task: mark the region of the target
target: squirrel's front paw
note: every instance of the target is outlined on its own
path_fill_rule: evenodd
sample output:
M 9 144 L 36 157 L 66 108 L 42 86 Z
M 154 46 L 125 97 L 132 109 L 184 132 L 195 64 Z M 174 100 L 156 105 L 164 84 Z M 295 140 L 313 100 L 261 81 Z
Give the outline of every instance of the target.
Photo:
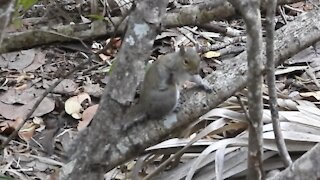
M 211 86 L 206 80 L 203 80 L 201 86 L 202 89 L 208 93 L 216 92 L 212 84 Z

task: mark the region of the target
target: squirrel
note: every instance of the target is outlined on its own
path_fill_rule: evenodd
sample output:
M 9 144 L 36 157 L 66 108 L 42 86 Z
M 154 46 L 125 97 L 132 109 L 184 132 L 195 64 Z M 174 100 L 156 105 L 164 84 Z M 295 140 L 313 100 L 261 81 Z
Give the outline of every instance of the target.
M 160 119 L 173 112 L 179 103 L 180 87 L 186 80 L 194 82 L 201 88 L 208 92 L 212 92 L 213 88 L 199 76 L 200 64 L 200 57 L 194 48 L 181 46 L 179 51 L 167 54 L 158 58 L 155 62 L 151 64 L 145 75 L 140 94 L 140 98 L 137 104 L 132 107 L 126 115 L 127 119 L 132 119 L 134 120 L 128 123 L 127 121 L 122 130 L 126 130 L 134 124 L 145 119 Z

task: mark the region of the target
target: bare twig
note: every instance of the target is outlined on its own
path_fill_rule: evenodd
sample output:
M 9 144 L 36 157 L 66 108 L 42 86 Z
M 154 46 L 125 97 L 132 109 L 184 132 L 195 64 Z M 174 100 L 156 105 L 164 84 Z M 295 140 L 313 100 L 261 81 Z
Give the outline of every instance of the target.
M 118 29 L 120 26 L 123 21 L 124 23 L 124 21 L 127 17 L 132 11 L 135 7 L 135 3 L 133 2 L 131 3 L 133 3 L 130 9 L 130 10 L 127 11 L 126 14 L 123 15 L 118 23 L 116 25 L 111 19 L 111 18 L 109 19 L 110 21 L 114 26 L 114 32 L 111 38 L 110 39 L 109 43 L 105 45 L 105 47 L 97 52 L 96 54 L 99 54 L 105 51 L 106 50 L 112 45 L 113 41 L 114 40 L 117 33 Z
M 239 94 L 235 94 L 236 97 L 239 103 L 241 108 L 242 108 L 243 111 L 247 121 L 250 123 L 249 118 L 248 112 L 246 107 L 244 105 Z
M 285 24 L 288 24 L 288 22 L 285 14 L 283 10 L 282 6 L 278 6 L 278 8 L 277 8 Z
M 284 139 L 282 134 L 280 125 L 279 120 L 279 116 L 277 108 L 277 99 L 275 83 L 275 73 L 274 52 L 274 31 L 275 23 L 274 19 L 277 2 L 277 0 L 268 0 L 268 4 L 266 20 L 266 55 L 267 63 L 266 68 L 267 76 L 268 90 L 270 99 L 269 102 L 271 112 L 271 116 L 275 138 L 276 144 L 279 151 L 279 153 L 284 163 L 287 167 L 291 165 L 292 161 L 286 147 Z
M 306 12 L 300 9 L 294 8 L 288 5 L 284 5 L 283 7 L 292 11 L 294 11 L 298 13 L 301 13 Z

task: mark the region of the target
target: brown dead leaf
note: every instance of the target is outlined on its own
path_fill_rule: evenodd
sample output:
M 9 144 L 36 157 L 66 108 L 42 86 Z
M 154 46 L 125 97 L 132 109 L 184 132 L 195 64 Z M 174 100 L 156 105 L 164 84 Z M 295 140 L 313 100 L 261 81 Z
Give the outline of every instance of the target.
M 165 30 L 158 35 L 156 36 L 156 40 L 160 40 L 165 38 L 169 38 L 176 37 L 179 35 L 179 32 L 176 31 L 178 30 L 172 29 L 171 28 L 169 32 L 169 30 Z M 163 50 L 167 47 L 165 46 L 161 46 L 161 47 L 165 48 L 161 50 Z M 162 52 L 164 53 L 168 53 L 168 52 L 169 51 L 165 50 L 166 52 Z
M 37 97 L 41 95 L 41 94 L 45 91 L 41 89 L 37 89 L 33 87 L 32 87 L 28 89 L 10 89 L 2 95 L 0 97 L 0 101 L 6 104 L 27 104 L 29 103 Z
M 19 105 L 15 104 L 13 105 L 2 103 L 0 100 L 0 113 L 4 118 L 9 119 L 23 118 L 24 119 L 29 112 L 30 111 L 37 100 L 37 98 L 34 98 L 34 99 L 24 105 Z M 54 110 L 55 105 L 54 101 L 51 99 L 46 97 L 43 100 L 32 115 L 31 117 L 40 116 L 41 116 L 50 112 Z
M 102 96 L 104 90 L 100 85 L 100 84 L 85 83 L 85 85 L 83 87 L 83 91 L 87 93 L 92 96 L 97 97 L 101 97 L 101 94 Z
M 221 53 L 216 51 L 211 51 L 207 52 L 203 55 L 204 57 L 209 59 L 212 58 L 220 57 L 221 55 Z
M 28 123 L 27 121 L 21 129 L 20 129 L 18 134 L 20 138 L 27 142 L 29 142 L 33 136 L 35 132 L 35 130 L 38 126 L 32 122 L 28 121 Z
M 68 93 L 76 91 L 76 90 L 78 87 L 77 83 L 70 79 L 65 79 L 57 85 L 58 86 L 54 88 L 53 92 L 63 94 L 68 94 Z M 48 88 L 57 81 L 59 80 L 57 79 L 53 79 L 55 80 L 49 81 L 44 79 L 42 84 L 43 88 L 47 89 Z
M 41 133 L 37 133 L 33 138 L 30 143 L 30 145 L 35 147 L 39 147 L 40 144 L 41 146 L 41 147 L 48 155 L 52 155 L 54 151 L 54 147 L 55 140 L 54 142 L 55 136 L 56 136 L 58 131 L 59 131 L 59 127 L 55 127 L 57 128 L 48 129 L 44 129 Z
M 65 106 L 65 111 L 74 118 L 76 119 L 80 119 L 81 117 L 80 110 L 81 112 L 82 108 L 81 103 L 80 104 L 77 100 L 77 97 L 74 97 L 70 98 L 66 101 Z
M 309 11 L 314 9 L 315 8 L 313 4 L 307 2 L 303 8 L 304 11 Z
M 291 4 L 292 7 L 302 9 L 302 7 L 306 4 L 303 2 L 299 2 Z
M 44 170 L 49 169 L 49 165 L 46 163 L 40 161 L 36 159 L 33 159 L 33 160 L 27 163 L 26 166 L 26 167 L 30 167 L 31 168 L 35 170 L 33 171 L 39 172 L 46 171 Z
M 25 72 L 32 72 L 39 68 L 40 67 L 44 64 L 45 64 L 45 60 L 46 60 L 45 58 L 46 54 L 45 54 L 41 51 L 37 51 L 33 60 L 32 64 L 31 64 L 25 68 L 24 69 Z
M 117 37 L 118 38 L 114 38 L 113 46 L 117 49 L 119 49 L 122 43 L 122 42 L 121 38 Z
M 40 132 L 45 129 L 45 125 L 43 119 L 40 117 L 34 117 L 32 121 L 36 126 L 37 124 L 37 128 L 36 131 L 39 132 Z
M 102 49 L 103 49 L 103 45 L 101 43 L 95 42 L 91 45 L 91 47 L 93 52 L 95 52 L 95 53 Z
M 57 136 L 56 140 L 61 143 L 63 149 L 67 151 L 70 149 L 73 143 L 72 143 L 76 138 L 78 134 L 78 131 L 74 131 L 70 129 L 68 129 L 58 135 L 60 136 Z
M 111 57 L 110 55 L 100 54 L 99 53 L 99 57 L 104 61 L 108 61 L 112 58 Z
M 17 77 L 16 80 L 17 83 L 21 83 L 26 80 L 29 80 L 34 78 L 34 74 L 27 73 L 23 73 Z
M 3 132 L 6 134 L 11 134 L 23 121 L 23 119 L 22 118 L 18 118 L 14 120 L 7 120 L 0 123 L 0 130 L 1 134 Z
M 2 54 L 0 57 L 0 67 L 8 68 L 9 69 L 22 70 L 28 66 L 33 62 L 35 55 L 36 52 L 35 49 L 31 49 L 27 50 L 23 50 L 18 52 L 14 52 L 5 54 Z
M 314 92 L 310 92 L 300 93 L 300 96 L 305 97 L 313 97 L 317 99 L 318 100 L 320 100 L 320 91 L 316 91 Z
M 319 52 L 320 48 L 320 44 L 318 43 L 314 45 L 316 46 L 310 47 L 309 47 L 301 51 L 297 54 L 287 60 L 286 63 L 290 65 L 296 65 L 298 66 L 302 64 L 314 62 L 318 62 L 319 61 L 319 57 L 317 53 L 315 52 Z
M 82 115 L 82 119 L 83 120 L 79 121 L 77 128 L 79 132 L 80 131 L 84 129 L 89 125 L 95 114 L 98 108 L 98 104 L 88 107 L 86 110 L 85 109 Z
M 28 86 L 27 84 L 23 84 L 14 88 L 16 90 L 25 90 L 29 87 Z
M 76 90 L 78 87 L 77 82 L 76 84 L 73 80 L 69 79 L 66 79 L 64 80 L 58 84 L 58 85 L 53 91 L 57 93 L 68 93 L 76 91 Z
M 89 95 L 90 94 L 84 93 L 80 93 L 79 95 L 75 96 L 72 97 L 68 99 L 65 103 L 65 109 L 66 113 L 70 115 L 74 118 L 77 119 L 81 119 L 81 114 L 82 108 L 83 110 L 81 103 L 82 105 L 83 101 L 88 100 L 90 105 L 91 101 L 91 99 Z

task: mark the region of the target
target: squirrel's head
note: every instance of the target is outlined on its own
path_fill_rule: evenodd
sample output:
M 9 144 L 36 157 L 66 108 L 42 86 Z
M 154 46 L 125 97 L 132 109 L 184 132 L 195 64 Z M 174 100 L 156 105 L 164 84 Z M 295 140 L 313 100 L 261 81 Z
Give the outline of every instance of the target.
M 191 47 L 187 47 L 181 46 L 179 51 L 181 58 L 181 65 L 185 71 L 186 71 L 192 75 L 197 74 L 199 73 L 200 65 L 200 57 L 195 49 Z

